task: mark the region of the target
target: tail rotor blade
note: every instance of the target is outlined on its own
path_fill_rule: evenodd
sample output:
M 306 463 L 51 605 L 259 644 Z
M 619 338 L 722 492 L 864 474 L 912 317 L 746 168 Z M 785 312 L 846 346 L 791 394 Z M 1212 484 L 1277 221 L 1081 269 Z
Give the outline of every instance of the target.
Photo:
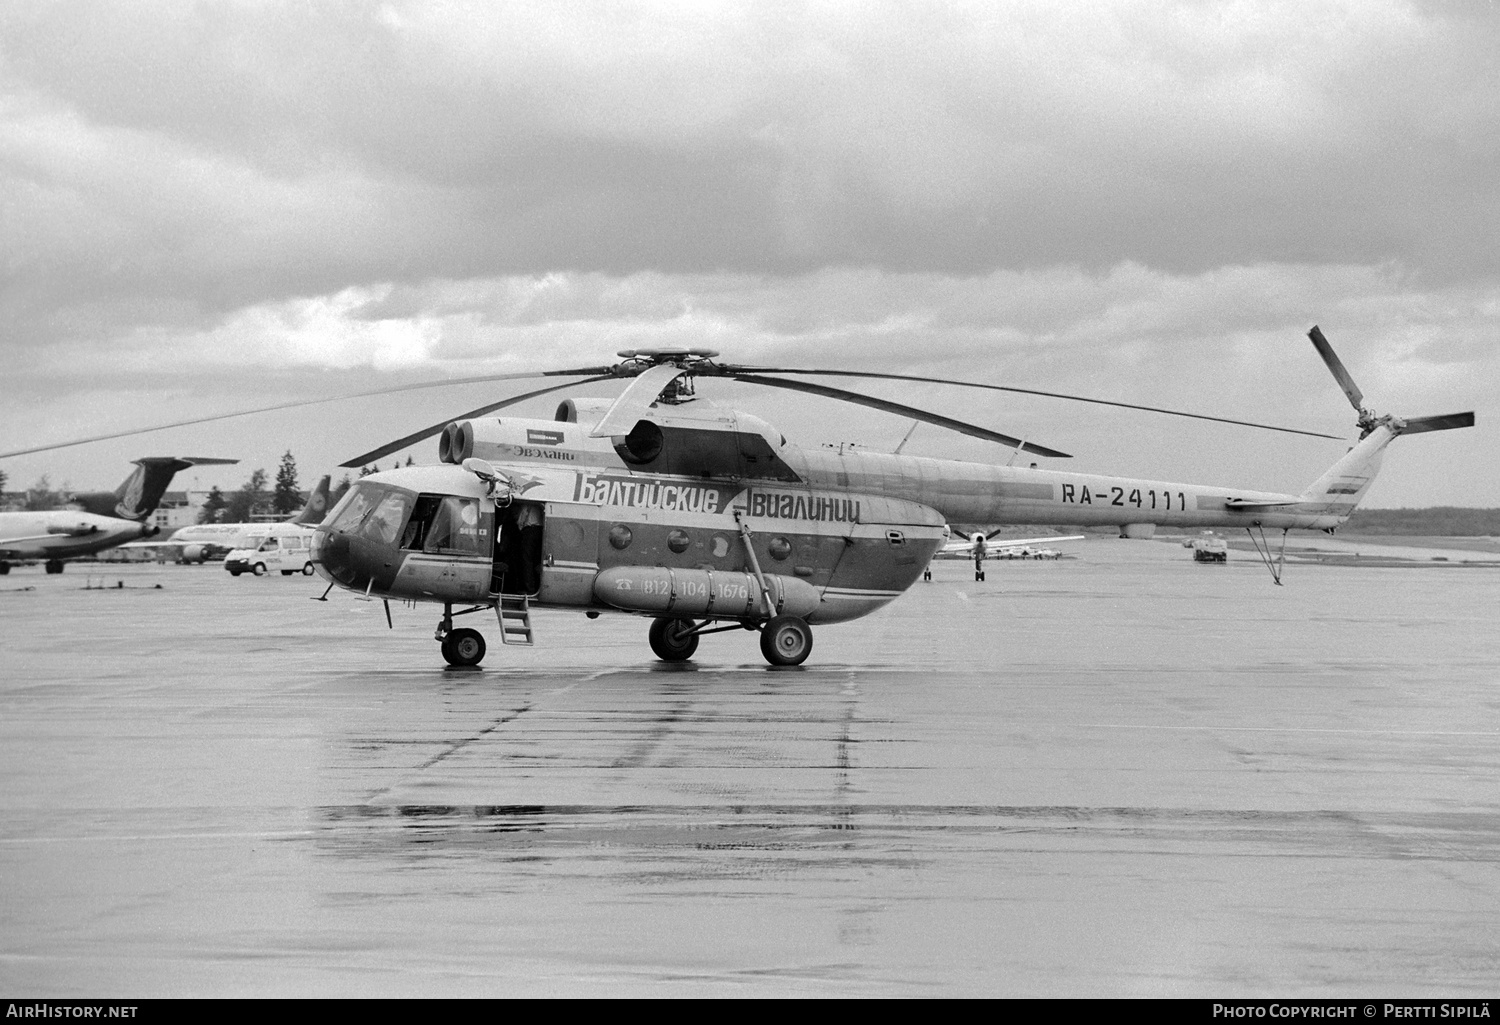
M 1405 424 L 1401 431 L 1402 434 L 1411 434 L 1470 427 L 1475 425 L 1475 413 L 1471 411 L 1468 412 L 1412 418 L 1404 420 Z
M 1363 412 L 1363 398 L 1362 393 L 1322 333 L 1319 327 L 1314 325 L 1308 333 L 1308 336 L 1353 406 L 1358 411 Z

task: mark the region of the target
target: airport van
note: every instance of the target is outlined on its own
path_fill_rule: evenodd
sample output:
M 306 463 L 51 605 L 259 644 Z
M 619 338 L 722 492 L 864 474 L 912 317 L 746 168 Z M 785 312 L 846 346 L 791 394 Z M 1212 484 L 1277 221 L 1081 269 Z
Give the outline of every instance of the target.
M 246 547 L 234 549 L 225 557 L 224 568 L 235 577 L 247 572 L 260 577 L 276 570 L 286 577 L 298 573 L 311 577 L 314 572 L 312 561 L 312 540 L 315 532 L 311 529 L 292 524 L 273 524 L 266 533 L 251 535 Z

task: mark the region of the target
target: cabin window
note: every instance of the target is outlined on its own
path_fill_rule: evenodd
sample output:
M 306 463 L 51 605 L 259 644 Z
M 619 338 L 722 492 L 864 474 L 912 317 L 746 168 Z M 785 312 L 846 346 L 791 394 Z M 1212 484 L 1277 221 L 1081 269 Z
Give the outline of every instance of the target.
M 433 554 L 447 554 L 487 558 L 491 550 L 492 514 L 482 511 L 479 499 L 458 496 L 423 494 L 418 497 L 402 537 L 401 548 Z
M 770 556 L 778 561 L 782 561 L 788 558 L 792 550 L 791 542 L 786 537 L 775 537 L 770 543 L 768 547 Z
M 610 545 L 618 550 L 623 550 L 629 546 L 633 539 L 633 533 L 627 525 L 617 524 L 610 528 L 608 536 Z
M 675 553 L 681 553 L 687 550 L 691 545 L 691 538 L 686 532 L 679 529 L 674 529 L 668 534 L 667 543 L 670 550 Z

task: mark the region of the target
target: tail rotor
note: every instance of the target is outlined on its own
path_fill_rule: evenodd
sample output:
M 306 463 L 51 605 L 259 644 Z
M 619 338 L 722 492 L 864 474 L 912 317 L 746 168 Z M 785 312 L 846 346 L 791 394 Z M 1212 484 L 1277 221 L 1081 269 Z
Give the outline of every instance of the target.
M 1410 418 L 1403 418 L 1390 415 L 1379 415 L 1364 406 L 1362 392 L 1317 325 L 1308 332 L 1308 336 L 1356 411 L 1362 438 L 1366 437 L 1378 427 L 1383 425 L 1389 427 L 1393 435 L 1412 434 L 1469 427 L 1475 425 L 1475 415 L 1472 411 Z

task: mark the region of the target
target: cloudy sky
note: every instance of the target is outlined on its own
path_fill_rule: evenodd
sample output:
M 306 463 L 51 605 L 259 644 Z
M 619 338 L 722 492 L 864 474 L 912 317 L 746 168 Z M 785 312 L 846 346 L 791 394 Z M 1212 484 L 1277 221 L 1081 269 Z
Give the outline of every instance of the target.
M 1485 2 L 801 3 L 65 3 L 12 1 L 0 7 L 0 333 L 5 364 L 0 449 L 8 450 L 247 408 L 434 379 L 609 362 L 618 349 L 663 344 L 709 345 L 736 362 L 933 373 L 1352 435 L 1354 413 L 1304 336 L 1319 323 L 1377 411 L 1417 415 L 1476 409 L 1479 427 L 1400 440 L 1368 504 L 1500 506 L 1500 409 L 1500 8 Z M 1074 453 L 1057 468 L 1298 491 L 1344 450 L 1342 443 L 1030 398 L 873 382 L 859 387 Z M 53 485 L 113 487 L 140 454 L 228 455 L 244 462 L 182 479 L 232 488 L 291 449 L 306 481 L 380 442 L 524 387 L 469 385 L 283 411 L 0 461 L 15 488 L 48 474 Z M 709 382 L 699 392 L 772 419 L 795 441 L 895 447 L 910 423 L 877 413 Z M 923 426 L 906 451 L 1005 462 L 1008 451 Z M 549 417 L 552 398 L 517 409 Z

